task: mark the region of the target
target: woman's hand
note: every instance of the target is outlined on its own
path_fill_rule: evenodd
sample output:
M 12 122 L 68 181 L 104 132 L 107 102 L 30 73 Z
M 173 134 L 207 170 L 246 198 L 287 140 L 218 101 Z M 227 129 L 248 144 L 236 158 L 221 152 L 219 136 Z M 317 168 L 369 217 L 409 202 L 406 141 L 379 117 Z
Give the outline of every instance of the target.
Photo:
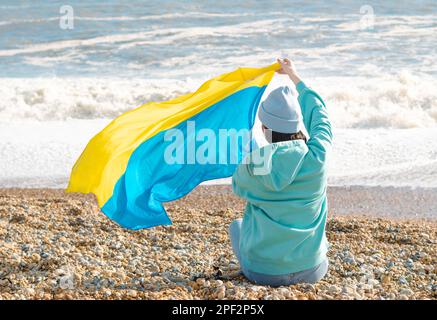
M 293 81 L 296 86 L 301 80 L 297 73 L 295 66 L 293 62 L 286 58 L 283 59 L 277 59 L 277 61 L 280 65 L 281 67 L 277 71 L 277 73 L 281 74 L 285 74 L 289 76 L 289 78 Z

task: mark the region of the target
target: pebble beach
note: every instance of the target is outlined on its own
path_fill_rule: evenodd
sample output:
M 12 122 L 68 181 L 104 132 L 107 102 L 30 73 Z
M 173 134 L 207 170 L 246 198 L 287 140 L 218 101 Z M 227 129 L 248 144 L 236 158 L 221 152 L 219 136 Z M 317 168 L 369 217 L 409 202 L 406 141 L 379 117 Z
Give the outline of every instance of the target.
M 437 299 L 437 221 L 432 214 L 418 218 L 413 210 L 411 215 L 388 214 L 388 210 L 380 210 L 364 197 L 378 201 L 378 196 L 392 199 L 393 207 L 402 202 L 409 203 L 412 196 L 421 199 L 431 207 L 436 203 L 434 194 L 419 190 L 411 195 L 406 190 L 372 191 L 361 189 L 332 188 L 328 191 L 330 214 L 327 226 L 327 236 L 331 246 L 328 256 L 330 265 L 327 276 L 317 284 L 304 284 L 275 288 L 255 285 L 245 279 L 232 252 L 226 228 L 233 219 L 241 217 L 244 209 L 244 202 L 233 195 L 229 186 L 200 186 L 185 198 L 166 204 L 167 211 L 174 224 L 137 231 L 126 230 L 118 226 L 101 213 L 92 195 L 66 194 L 62 189 L 0 189 L 0 299 L 275 299 L 296 300 L 333 299 Z M 358 200 L 366 206 L 353 206 L 354 199 Z

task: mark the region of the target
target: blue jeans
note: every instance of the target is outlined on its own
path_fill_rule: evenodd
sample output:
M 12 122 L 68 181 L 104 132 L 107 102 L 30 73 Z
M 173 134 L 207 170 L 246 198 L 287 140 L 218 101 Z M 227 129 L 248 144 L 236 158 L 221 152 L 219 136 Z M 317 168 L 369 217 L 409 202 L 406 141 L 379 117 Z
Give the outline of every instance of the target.
M 257 284 L 264 285 L 268 285 L 273 287 L 282 286 L 286 286 L 299 283 L 315 283 L 322 279 L 326 275 L 328 268 L 328 261 L 326 259 L 321 263 L 313 268 L 293 273 L 281 275 L 271 275 L 259 273 L 248 270 L 241 265 L 241 262 L 239 248 L 239 243 L 242 219 L 236 219 L 229 225 L 229 231 L 232 248 L 239 262 L 243 273 L 248 280 Z

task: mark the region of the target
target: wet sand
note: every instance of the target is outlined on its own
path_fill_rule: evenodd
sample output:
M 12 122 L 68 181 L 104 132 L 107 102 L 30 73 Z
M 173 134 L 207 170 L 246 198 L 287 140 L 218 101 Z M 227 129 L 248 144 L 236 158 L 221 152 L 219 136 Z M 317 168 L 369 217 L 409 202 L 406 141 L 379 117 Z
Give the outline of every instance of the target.
M 346 187 L 331 187 L 328 191 L 330 214 L 327 229 L 327 236 L 331 246 L 329 254 L 330 268 L 326 278 L 314 285 L 299 285 L 277 288 L 258 286 L 247 281 L 239 272 L 239 267 L 231 250 L 226 228 L 232 220 L 242 216 L 244 202 L 233 195 L 229 186 L 202 186 L 183 199 L 167 204 L 168 213 L 174 225 L 137 231 L 123 229 L 108 219 L 100 212 L 92 195 L 65 194 L 63 190 L 41 189 L 0 189 L 0 299 L 252 299 L 437 299 L 437 249 L 436 192 L 427 189 Z

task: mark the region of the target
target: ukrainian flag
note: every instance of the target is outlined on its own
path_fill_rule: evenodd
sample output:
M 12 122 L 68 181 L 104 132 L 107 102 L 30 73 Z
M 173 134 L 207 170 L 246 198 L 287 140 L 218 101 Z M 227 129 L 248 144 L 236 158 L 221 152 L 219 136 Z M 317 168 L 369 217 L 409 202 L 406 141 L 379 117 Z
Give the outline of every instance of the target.
M 95 193 L 100 209 L 112 220 L 129 229 L 138 229 L 171 224 L 162 203 L 175 200 L 185 195 L 203 181 L 231 176 L 239 164 L 228 161 L 209 161 L 202 163 L 187 160 L 190 145 L 198 146 L 196 134 L 205 129 L 219 136 L 219 131 L 224 129 L 249 130 L 253 127 L 257 110 L 261 97 L 279 65 L 276 63 L 264 68 L 240 68 L 230 73 L 224 74 L 205 82 L 196 92 L 184 95 L 169 101 L 157 103 L 151 102 L 120 115 L 98 134 L 92 138 L 75 164 L 72 170 L 67 192 Z M 244 155 L 242 142 L 238 142 L 236 150 L 228 150 L 230 146 L 217 143 L 211 144 L 219 158 L 226 153 L 237 152 L 239 162 Z M 169 150 L 183 155 L 184 161 L 168 162 Z M 182 137 L 178 143 L 177 136 L 174 132 L 178 132 Z M 207 154 L 207 158 L 211 159 L 212 154 Z

